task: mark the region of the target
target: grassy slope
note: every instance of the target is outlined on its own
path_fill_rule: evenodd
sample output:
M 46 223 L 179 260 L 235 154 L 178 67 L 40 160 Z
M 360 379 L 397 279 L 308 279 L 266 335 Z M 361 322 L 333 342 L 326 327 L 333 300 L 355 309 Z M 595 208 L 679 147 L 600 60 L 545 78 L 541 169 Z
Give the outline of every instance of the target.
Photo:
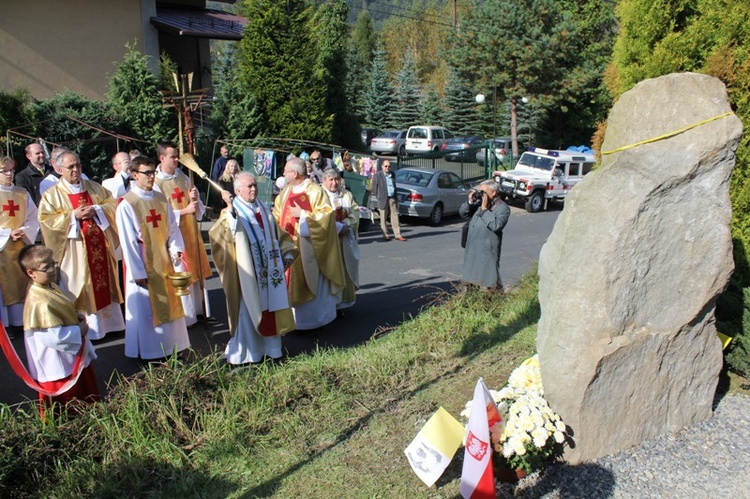
M 285 365 L 233 370 L 217 357 L 184 364 L 177 361 L 151 369 L 126 382 L 112 394 L 109 404 L 100 404 L 74 420 L 42 424 L 33 410 L 13 414 L 0 410 L 0 494 L 4 497 L 136 497 L 420 497 L 455 497 L 458 493 L 460 459 L 455 460 L 435 487 L 428 489 L 412 473 L 402 452 L 430 415 L 441 405 L 457 417 L 471 395 L 477 378 L 483 376 L 491 388 L 501 386 L 512 369 L 533 352 L 538 311 L 535 276 L 530 276 L 504 298 L 477 291 L 461 292 L 409 322 L 363 346 L 344 350 L 326 350 L 293 359 Z

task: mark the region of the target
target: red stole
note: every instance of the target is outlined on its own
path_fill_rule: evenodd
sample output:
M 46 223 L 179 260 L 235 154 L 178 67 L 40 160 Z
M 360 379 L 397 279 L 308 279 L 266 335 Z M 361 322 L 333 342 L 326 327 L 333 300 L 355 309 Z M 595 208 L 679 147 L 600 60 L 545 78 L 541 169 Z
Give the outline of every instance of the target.
M 81 232 L 86 250 L 87 261 L 94 290 L 95 305 L 97 311 L 109 305 L 112 300 L 111 295 L 109 269 L 107 257 L 106 240 L 103 232 L 92 218 L 87 220 L 80 220 Z M 90 206 L 94 204 L 88 192 L 83 190 L 81 193 L 68 195 L 74 210 L 80 206 Z
M 295 205 L 308 212 L 312 211 L 308 195 L 305 191 L 298 193 L 290 192 L 284 205 L 281 216 L 281 225 L 282 229 L 293 237 L 295 236 L 295 229 L 298 218 L 292 216 L 289 212 L 289 208 Z
M 335 210 L 335 220 L 338 222 L 342 222 L 348 217 L 349 213 L 342 207 L 337 207 Z

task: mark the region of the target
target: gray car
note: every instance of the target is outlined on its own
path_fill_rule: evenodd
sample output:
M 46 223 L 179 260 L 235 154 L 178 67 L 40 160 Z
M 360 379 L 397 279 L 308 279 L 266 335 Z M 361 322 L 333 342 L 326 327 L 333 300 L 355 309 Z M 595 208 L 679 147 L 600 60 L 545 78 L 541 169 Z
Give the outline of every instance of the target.
M 470 189 L 454 172 L 442 170 L 411 168 L 404 168 L 396 171 L 397 191 L 397 198 L 400 215 L 428 218 L 431 225 L 439 225 L 444 215 L 457 214 L 461 205 L 466 200 Z
M 370 147 L 370 151 L 375 153 L 404 156 L 405 152 L 406 130 L 390 130 L 384 132 L 371 140 Z

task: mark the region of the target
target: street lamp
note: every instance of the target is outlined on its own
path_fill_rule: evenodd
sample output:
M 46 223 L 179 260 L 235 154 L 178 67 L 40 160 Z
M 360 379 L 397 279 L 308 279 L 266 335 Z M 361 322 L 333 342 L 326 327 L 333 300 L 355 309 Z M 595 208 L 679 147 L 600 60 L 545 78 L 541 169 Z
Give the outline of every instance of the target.
M 518 157 L 519 152 L 518 148 L 517 133 L 517 110 L 518 98 L 514 96 L 510 98 L 511 104 L 511 130 L 512 152 L 512 157 L 514 158 Z M 528 98 L 524 97 L 520 97 L 520 102 L 524 104 L 528 103 Z
M 493 136 L 487 140 L 485 150 L 485 177 L 489 178 L 490 171 L 494 171 L 495 162 L 494 145 L 494 140 L 496 131 L 495 128 L 496 106 L 496 98 L 493 103 Z M 478 104 L 483 104 L 486 99 L 485 95 L 481 93 L 476 95 L 475 100 Z M 494 87 L 495 92 L 496 94 L 496 87 Z

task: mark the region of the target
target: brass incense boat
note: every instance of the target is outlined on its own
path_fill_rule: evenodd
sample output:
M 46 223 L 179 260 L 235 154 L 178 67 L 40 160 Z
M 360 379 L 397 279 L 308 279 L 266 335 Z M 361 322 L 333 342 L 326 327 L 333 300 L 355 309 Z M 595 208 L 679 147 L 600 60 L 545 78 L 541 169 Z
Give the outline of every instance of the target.
M 189 287 L 190 280 L 193 275 L 189 272 L 176 272 L 167 276 L 167 277 L 176 290 L 176 296 L 185 296 L 190 294 Z

